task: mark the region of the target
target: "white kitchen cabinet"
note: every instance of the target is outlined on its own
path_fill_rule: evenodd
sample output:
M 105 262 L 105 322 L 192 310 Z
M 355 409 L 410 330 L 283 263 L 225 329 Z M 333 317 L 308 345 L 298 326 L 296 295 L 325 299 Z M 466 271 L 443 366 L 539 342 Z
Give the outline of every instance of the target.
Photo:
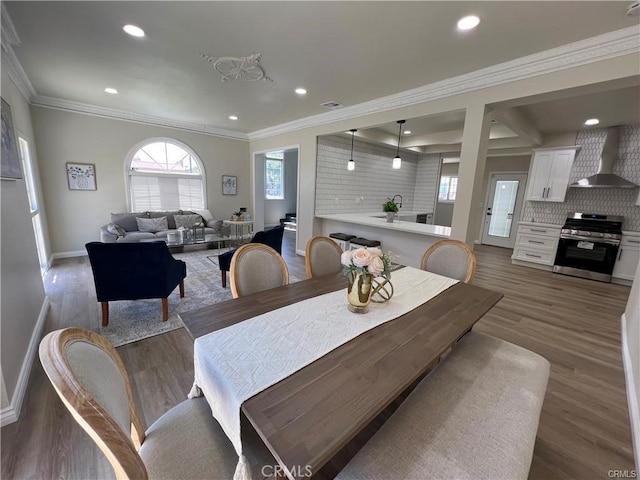
M 628 233 L 624 232 L 622 237 L 617 259 L 612 275 L 613 279 L 619 279 L 633 281 L 638 264 L 640 260 L 640 233 Z
M 560 236 L 561 226 L 523 222 L 518 223 L 517 235 L 512 257 L 512 263 L 550 270 L 553 266 Z
M 529 179 L 526 194 L 526 199 L 533 201 L 558 202 L 564 202 L 566 191 L 568 187 L 571 170 L 576 153 L 579 147 L 578 146 L 567 147 L 548 149 L 536 149 L 534 151 L 529 174 Z

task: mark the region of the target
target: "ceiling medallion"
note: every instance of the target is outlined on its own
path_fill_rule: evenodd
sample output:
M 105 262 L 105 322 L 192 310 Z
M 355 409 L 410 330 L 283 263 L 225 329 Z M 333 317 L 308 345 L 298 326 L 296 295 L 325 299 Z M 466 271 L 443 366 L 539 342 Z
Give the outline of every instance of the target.
M 257 81 L 261 80 L 270 81 L 274 80 L 267 76 L 263 68 L 260 64 L 261 57 L 261 53 L 258 53 L 243 57 L 213 57 L 209 55 L 200 53 L 200 56 L 213 65 L 213 66 L 222 76 L 222 82 L 241 79 L 249 81 Z

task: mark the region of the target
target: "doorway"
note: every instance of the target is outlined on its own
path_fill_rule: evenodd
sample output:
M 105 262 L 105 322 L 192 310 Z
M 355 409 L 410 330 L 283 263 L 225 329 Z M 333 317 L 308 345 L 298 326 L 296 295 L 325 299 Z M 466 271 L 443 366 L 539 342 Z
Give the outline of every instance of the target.
M 279 225 L 282 219 L 287 222 L 287 234 L 293 237 L 294 242 L 297 246 L 297 222 L 298 198 L 298 176 L 299 150 L 298 146 L 287 146 L 253 153 L 254 203 L 253 207 L 254 217 L 254 227 L 256 231 Z
M 527 173 L 505 173 L 501 174 L 492 174 L 490 178 L 486 202 L 485 218 L 482 239 L 482 244 L 510 248 L 514 248 L 517 229 L 516 227 L 520 218 L 527 177 Z

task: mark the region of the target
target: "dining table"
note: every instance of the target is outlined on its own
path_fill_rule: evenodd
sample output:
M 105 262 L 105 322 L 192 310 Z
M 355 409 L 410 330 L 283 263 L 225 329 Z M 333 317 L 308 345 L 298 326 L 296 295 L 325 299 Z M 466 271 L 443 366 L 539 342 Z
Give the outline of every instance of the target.
M 446 285 L 435 296 L 397 317 L 366 330 L 243 401 L 240 410 L 262 440 L 289 479 L 305 478 L 316 473 L 401 394 L 424 375 L 502 298 L 503 294 L 471 284 L 458 282 Z M 207 306 L 178 314 L 197 345 L 216 332 L 244 324 L 271 313 L 299 307 L 301 321 L 304 322 L 304 311 L 313 299 L 344 290 L 344 322 L 358 322 L 369 314 L 359 315 L 348 312 L 346 304 L 347 279 L 339 273 L 303 280 L 280 287 Z M 212 351 L 195 348 L 195 362 L 199 365 L 207 361 Z M 389 302 L 398 301 L 398 291 Z M 378 306 L 373 304 L 369 307 L 373 310 Z

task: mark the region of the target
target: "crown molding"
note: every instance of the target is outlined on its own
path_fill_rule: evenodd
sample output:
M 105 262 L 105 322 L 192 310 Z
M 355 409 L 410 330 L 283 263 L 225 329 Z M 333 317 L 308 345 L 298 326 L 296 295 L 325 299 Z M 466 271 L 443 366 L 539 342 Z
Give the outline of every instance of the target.
M 1 7 L 1 19 L 0 17 L 1 25 L 1 43 L 3 48 L 14 44 L 18 45 L 20 42 L 17 32 L 4 3 L 2 3 L 0 9 Z
M 180 121 L 161 117 L 139 114 L 113 109 L 45 96 L 37 95 L 30 100 L 31 105 L 78 113 L 86 114 L 101 117 L 152 125 L 172 128 L 194 132 L 202 134 L 239 140 L 248 141 L 249 139 L 247 133 L 226 130 L 207 125 Z
M 634 26 L 590 38 L 530 55 L 420 87 L 337 110 L 307 117 L 249 133 L 249 140 L 255 140 L 362 116 L 396 109 L 495 86 L 536 76 L 555 72 L 632 53 L 637 55 L 640 49 L 640 35 L 638 28 Z
M 0 16 L 1 26 L 1 42 L 3 57 L 6 57 L 8 68 L 8 76 L 14 83 L 24 98 L 28 101 L 37 94 L 14 52 L 12 45 L 20 45 L 20 40 L 14 25 L 11 19 L 4 3 L 2 3 Z
M 340 109 L 299 119 L 252 132 L 246 133 L 221 129 L 209 125 L 186 122 L 166 118 L 140 114 L 38 95 L 13 50 L 12 45 L 21 43 L 4 3 L 1 14 L 2 34 L 2 51 L 6 56 L 9 69 L 8 75 L 25 98 L 33 105 L 108 118 L 185 130 L 202 134 L 247 141 L 251 141 L 327 124 L 405 107 L 537 76 L 629 54 L 637 54 L 640 50 L 640 34 L 635 26 L 615 31 L 485 68 L 466 74 Z

